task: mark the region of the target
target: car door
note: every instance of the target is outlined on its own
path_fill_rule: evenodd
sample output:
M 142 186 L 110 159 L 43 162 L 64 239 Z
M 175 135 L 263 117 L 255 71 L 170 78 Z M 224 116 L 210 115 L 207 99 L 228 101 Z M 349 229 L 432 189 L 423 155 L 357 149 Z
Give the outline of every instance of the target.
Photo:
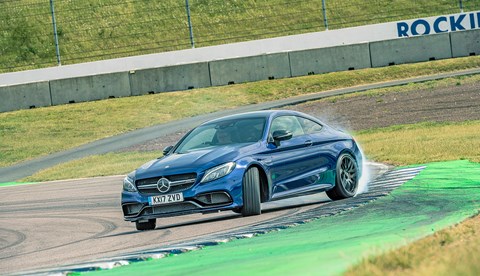
M 310 185 L 315 182 L 313 172 L 318 168 L 319 154 L 312 150 L 312 141 L 310 135 L 305 132 L 300 120 L 300 117 L 288 115 L 289 116 L 280 116 L 273 119 L 269 132 L 270 139 L 276 130 L 286 130 L 292 133 L 292 138 L 287 140 L 281 141 L 278 146 L 272 143 L 269 144 L 270 149 L 269 154 L 271 158 L 270 175 L 272 181 L 273 197 L 277 194 L 287 193 L 304 187 Z

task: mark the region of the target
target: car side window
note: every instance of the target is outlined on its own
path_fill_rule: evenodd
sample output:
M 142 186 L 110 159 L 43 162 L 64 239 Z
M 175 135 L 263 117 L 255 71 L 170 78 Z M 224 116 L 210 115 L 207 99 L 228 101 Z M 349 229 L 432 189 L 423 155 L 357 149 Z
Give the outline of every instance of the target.
M 322 125 L 309 119 L 305 118 L 299 118 L 300 123 L 305 134 L 310 134 L 317 133 L 321 131 L 323 127 Z
M 285 130 L 290 131 L 293 135 L 293 137 L 304 135 L 305 133 L 297 117 L 298 116 L 279 116 L 272 121 L 272 124 L 269 133 L 271 135 L 277 130 Z
M 251 118 L 239 121 L 236 125 L 238 136 L 238 142 L 243 143 L 247 143 L 256 142 L 262 139 L 263 132 L 265 123 L 265 118 Z

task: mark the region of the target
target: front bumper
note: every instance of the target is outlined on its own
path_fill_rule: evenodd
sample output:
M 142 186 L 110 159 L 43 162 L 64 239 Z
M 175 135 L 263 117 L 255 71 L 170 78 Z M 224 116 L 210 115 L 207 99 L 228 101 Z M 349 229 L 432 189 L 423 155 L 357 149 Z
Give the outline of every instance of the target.
M 205 213 L 228 210 L 239 209 L 238 205 L 234 203 L 230 196 L 224 192 L 214 192 L 201 195 L 195 198 L 186 199 L 182 202 L 150 206 L 149 203 L 139 202 L 131 202 L 122 204 L 122 208 L 125 220 L 130 221 L 134 221 L 157 218 L 184 215 L 195 213 Z M 204 200 L 208 198 L 214 199 L 210 202 L 202 202 L 198 199 L 201 198 Z
M 122 192 L 122 210 L 126 221 L 135 221 L 183 215 L 195 213 L 205 213 L 229 210 L 235 210 L 243 207 L 242 188 L 242 175 L 239 177 L 235 171 L 227 176 L 217 180 L 207 183 L 196 184 L 191 188 L 182 192 L 185 201 L 170 204 L 150 205 L 149 200 L 150 195 L 147 195 L 136 192 Z

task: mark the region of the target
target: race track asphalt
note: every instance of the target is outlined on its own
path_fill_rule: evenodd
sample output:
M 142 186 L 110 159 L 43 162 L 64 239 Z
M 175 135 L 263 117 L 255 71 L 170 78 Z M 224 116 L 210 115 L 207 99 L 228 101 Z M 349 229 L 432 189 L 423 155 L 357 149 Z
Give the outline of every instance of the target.
M 0 207 L 0 275 L 11 274 L 24 274 L 27 270 L 36 274 L 43 269 L 53 269 L 57 267 L 93 261 L 104 258 L 110 258 L 135 252 L 143 252 L 158 248 L 201 239 L 205 237 L 240 230 L 247 231 L 260 225 L 267 226 L 280 219 L 307 217 L 313 217 L 307 212 L 325 205 L 334 206 L 337 211 L 355 206 L 354 201 L 339 201 L 340 205 L 333 205 L 324 193 L 294 198 L 262 204 L 262 215 L 258 216 L 244 217 L 231 211 L 204 215 L 196 214 L 157 220 L 157 228 L 152 231 L 137 231 L 134 224 L 123 220 L 120 201 L 121 185 L 123 176 L 103 177 L 49 182 L 16 186 L 0 187 L 1 198 Z M 382 164 L 369 164 L 369 171 L 373 177 L 384 173 L 388 168 Z M 371 200 L 373 196 L 385 195 L 389 190 L 383 186 L 374 194 L 367 193 L 356 200 Z

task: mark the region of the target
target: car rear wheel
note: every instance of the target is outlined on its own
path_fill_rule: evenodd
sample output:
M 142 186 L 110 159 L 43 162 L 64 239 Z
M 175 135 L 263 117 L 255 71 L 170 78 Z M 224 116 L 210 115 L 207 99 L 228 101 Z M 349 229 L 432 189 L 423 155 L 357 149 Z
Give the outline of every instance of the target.
M 151 219 L 146 222 L 141 222 L 137 221 L 136 224 L 136 229 L 142 231 L 148 230 L 152 230 L 155 229 L 156 225 L 156 219 Z
M 254 167 L 248 169 L 244 176 L 243 181 L 243 206 L 241 210 L 242 215 L 244 216 L 261 215 L 260 185 L 260 181 L 258 168 Z
M 357 162 L 353 156 L 346 153 L 340 155 L 337 161 L 336 170 L 336 182 L 334 188 L 326 192 L 329 198 L 333 200 L 342 199 L 354 196 L 356 194 L 358 187 L 358 178 L 359 174 Z

